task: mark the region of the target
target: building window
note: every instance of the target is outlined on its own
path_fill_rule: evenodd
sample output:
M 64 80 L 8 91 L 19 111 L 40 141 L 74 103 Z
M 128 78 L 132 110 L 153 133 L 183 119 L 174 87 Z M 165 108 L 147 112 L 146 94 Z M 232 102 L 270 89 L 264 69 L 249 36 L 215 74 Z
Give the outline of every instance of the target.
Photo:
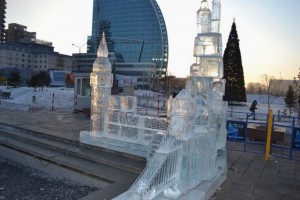
M 76 90 L 76 94 L 80 96 L 81 96 L 81 80 L 83 79 L 79 78 L 76 78 L 76 87 L 77 85 Z
M 76 78 L 76 94 L 79 96 L 83 96 L 90 97 L 91 93 L 90 83 L 90 79 L 88 78 Z

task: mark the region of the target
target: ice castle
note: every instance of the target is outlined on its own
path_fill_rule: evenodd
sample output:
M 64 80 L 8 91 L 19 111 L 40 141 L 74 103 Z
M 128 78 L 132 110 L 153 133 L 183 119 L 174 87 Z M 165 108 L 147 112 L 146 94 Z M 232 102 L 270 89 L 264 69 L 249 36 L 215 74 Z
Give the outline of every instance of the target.
M 136 97 L 130 96 L 113 96 L 109 94 L 112 84 L 111 64 L 108 59 L 108 52 L 104 34 L 98 50 L 97 57 L 94 63 L 91 78 L 92 97 L 91 101 L 91 130 L 81 132 L 80 137 L 81 142 L 87 143 L 131 154 L 147 157 L 147 166 L 136 181 L 128 191 L 115 198 L 115 200 L 166 200 L 170 199 L 191 200 L 208 200 L 210 197 L 226 178 L 227 169 L 226 140 L 226 117 L 227 103 L 222 101 L 224 90 L 222 51 L 222 38 L 220 32 L 220 19 L 221 7 L 220 0 L 212 0 L 212 12 L 207 1 L 202 0 L 200 8 L 197 13 L 197 22 L 198 32 L 195 38 L 194 51 L 195 62 L 190 68 L 190 76 L 185 87 L 172 101 L 168 119 L 157 118 L 137 115 L 136 109 L 137 105 Z

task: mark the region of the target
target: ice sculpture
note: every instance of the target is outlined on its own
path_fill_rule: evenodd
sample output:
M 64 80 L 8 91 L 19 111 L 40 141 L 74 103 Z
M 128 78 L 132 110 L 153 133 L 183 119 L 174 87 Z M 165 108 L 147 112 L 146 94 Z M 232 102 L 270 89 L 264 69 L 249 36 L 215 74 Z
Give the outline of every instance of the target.
M 113 76 L 111 72 L 111 64 L 108 58 L 108 50 L 104 33 L 103 34 L 97 53 L 97 57 L 93 65 L 93 70 L 90 76 L 91 94 L 91 120 L 90 131 L 81 131 L 80 136 L 80 142 L 85 143 L 139 156 L 147 157 L 147 153 L 149 156 L 151 151 L 148 144 L 152 143 L 152 154 L 156 148 L 151 140 L 154 136 L 165 135 L 169 123 L 167 119 L 137 115 L 137 98 L 134 96 L 121 96 L 111 95 L 111 89 L 113 80 Z
M 212 0 L 212 13 L 207 0 L 202 0 L 200 8 L 197 13 L 197 21 L 198 31 L 194 45 L 194 55 L 196 62 L 190 66 L 190 76 L 186 84 L 186 88 L 179 93 L 172 101 L 168 110 L 168 119 L 137 115 L 137 100 L 135 96 L 117 96 L 111 95 L 111 90 L 113 78 L 111 71 L 111 64 L 108 59 L 108 51 L 104 33 L 97 52 L 97 58 L 93 65 L 93 71 L 90 78 L 91 88 L 91 130 L 80 132 L 80 142 L 86 143 L 147 158 L 147 166 L 140 176 L 128 191 L 115 198 L 115 200 L 156 200 L 160 199 L 201 200 L 207 200 L 226 178 L 227 165 L 226 160 L 226 117 L 227 103 L 222 101 L 224 90 L 222 50 L 222 43 L 220 31 L 220 13 L 221 5 L 219 0 Z M 298 142 L 298 134 L 296 137 Z
M 90 76 L 91 94 L 91 131 L 95 134 L 97 134 L 104 131 L 105 114 L 107 111 L 108 98 L 110 94 L 112 85 L 113 77 L 111 73 L 111 64 L 108 58 L 108 51 L 104 33 L 103 31 L 103 36 L 97 52 L 97 57 L 93 65 L 93 71 Z
M 182 90 L 172 101 L 171 105 L 169 126 L 164 135 L 153 134 L 149 149 L 147 166 L 140 176 L 128 191 L 115 198 L 115 200 L 159 200 L 171 199 L 190 200 L 207 200 L 226 178 L 227 167 L 226 158 L 226 117 L 227 103 L 222 101 L 224 90 L 225 81 L 223 79 L 222 44 L 222 38 L 219 32 L 220 26 L 220 13 L 221 5 L 219 0 L 212 0 L 212 13 L 206 0 L 202 0 L 200 8 L 197 13 L 197 20 L 198 32 L 195 39 L 194 50 L 194 55 L 197 61 L 190 67 L 190 77 L 187 82 L 186 89 Z

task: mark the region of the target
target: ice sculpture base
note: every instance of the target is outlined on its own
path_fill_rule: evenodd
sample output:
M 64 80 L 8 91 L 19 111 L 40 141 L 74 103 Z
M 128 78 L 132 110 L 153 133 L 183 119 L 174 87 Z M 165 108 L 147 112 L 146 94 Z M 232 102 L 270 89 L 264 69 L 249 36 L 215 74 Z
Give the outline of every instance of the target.
M 97 136 L 91 135 L 91 131 L 81 131 L 80 134 L 80 142 L 86 144 L 107 149 L 124 153 L 140 157 L 146 158 L 147 154 L 147 146 L 139 144 L 122 141 L 109 138 L 98 135 Z
M 217 190 L 226 179 L 227 177 L 227 170 L 219 170 L 216 176 L 210 181 L 205 181 L 203 182 L 193 189 L 192 189 L 185 194 L 181 196 L 178 200 L 209 200 L 211 197 Z
M 226 179 L 227 177 L 227 170 L 219 170 L 214 178 L 210 181 L 204 181 L 194 188 L 188 191 L 186 194 L 182 195 L 178 198 L 169 198 L 163 195 L 163 193 L 162 193 L 154 198 L 153 200 L 175 200 L 173 199 L 182 200 L 209 200 L 211 197 L 217 190 Z M 116 200 L 128 200 L 126 199 L 135 200 L 139 200 L 141 199 L 137 196 L 132 196 L 132 194 L 128 191 L 113 199 Z
M 185 194 L 180 196 L 177 200 L 209 200 L 211 197 L 217 190 L 226 179 L 227 177 L 227 171 L 225 170 L 219 170 L 216 176 L 210 181 L 204 181 L 194 188 L 190 190 Z M 168 198 L 162 195 L 159 196 L 154 199 L 157 200 L 173 200 L 173 198 Z

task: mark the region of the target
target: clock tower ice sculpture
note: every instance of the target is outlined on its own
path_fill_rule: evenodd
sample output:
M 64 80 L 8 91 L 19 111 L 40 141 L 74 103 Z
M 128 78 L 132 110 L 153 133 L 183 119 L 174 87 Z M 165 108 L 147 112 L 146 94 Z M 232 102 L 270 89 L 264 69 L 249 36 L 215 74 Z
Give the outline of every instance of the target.
M 103 31 L 101 42 L 97 51 L 97 57 L 93 64 L 93 70 L 90 76 L 91 94 L 91 134 L 104 134 L 104 126 L 107 115 L 108 99 L 111 93 L 111 89 L 113 80 L 113 74 L 111 73 L 112 67 L 111 69 L 111 64 L 108 58 L 108 50 L 105 38 L 105 35 Z

